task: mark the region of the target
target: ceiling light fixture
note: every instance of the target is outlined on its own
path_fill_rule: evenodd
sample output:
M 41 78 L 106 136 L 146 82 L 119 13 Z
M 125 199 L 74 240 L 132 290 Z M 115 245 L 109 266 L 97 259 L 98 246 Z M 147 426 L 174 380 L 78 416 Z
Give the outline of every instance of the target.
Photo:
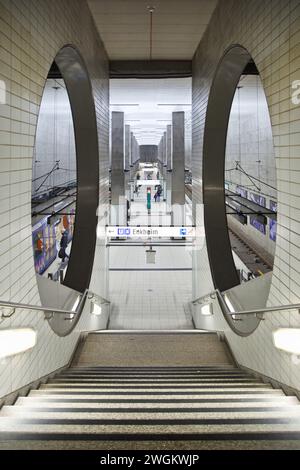
M 153 6 L 147 6 L 147 8 L 150 14 L 150 50 L 149 57 L 151 61 L 152 59 L 152 55 L 153 37 L 153 14 L 155 10 L 155 7 Z
M 173 106 L 192 106 L 191 103 L 160 103 L 155 106 L 170 106 L 168 107 Z
M 110 103 L 110 106 L 117 106 L 122 107 L 120 106 L 129 107 L 129 106 L 132 107 L 130 106 L 135 107 L 139 107 L 140 105 L 141 104 L 131 103 Z

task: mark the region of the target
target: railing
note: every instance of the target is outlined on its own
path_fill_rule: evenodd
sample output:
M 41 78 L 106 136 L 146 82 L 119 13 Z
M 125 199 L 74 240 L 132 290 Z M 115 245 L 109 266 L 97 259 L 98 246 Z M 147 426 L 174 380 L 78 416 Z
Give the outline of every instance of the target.
M 247 310 L 235 311 L 230 311 L 222 294 L 218 289 L 217 289 L 204 296 L 200 297 L 196 299 L 191 302 L 193 305 L 197 305 L 207 303 L 210 301 L 203 301 L 209 297 L 213 300 L 215 295 L 218 300 L 223 313 L 233 316 L 253 315 L 257 316 L 266 313 L 290 310 L 300 310 L 300 303 L 294 304 L 280 305 Z
M 53 314 L 70 315 L 74 318 L 75 315 L 81 314 L 81 313 L 88 297 L 89 300 L 94 299 L 102 299 L 102 302 L 98 302 L 102 305 L 109 305 L 111 302 L 97 295 L 92 293 L 87 289 L 86 289 L 82 295 L 78 304 L 77 307 L 73 310 L 60 309 L 55 307 L 45 307 L 36 305 L 26 304 L 0 300 L 0 319 L 10 318 L 14 314 L 16 309 L 29 310 L 34 310 L 55 315 Z M 12 309 L 12 312 L 6 314 L 3 312 L 3 308 L 8 308 Z

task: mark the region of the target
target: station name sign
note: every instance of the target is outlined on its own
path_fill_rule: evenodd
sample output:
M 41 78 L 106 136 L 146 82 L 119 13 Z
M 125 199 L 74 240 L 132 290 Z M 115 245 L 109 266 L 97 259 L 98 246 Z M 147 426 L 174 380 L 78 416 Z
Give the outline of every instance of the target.
M 195 227 L 189 226 L 174 227 L 146 226 L 106 226 L 106 236 L 110 238 L 122 237 L 131 238 L 167 237 L 184 238 L 195 238 Z

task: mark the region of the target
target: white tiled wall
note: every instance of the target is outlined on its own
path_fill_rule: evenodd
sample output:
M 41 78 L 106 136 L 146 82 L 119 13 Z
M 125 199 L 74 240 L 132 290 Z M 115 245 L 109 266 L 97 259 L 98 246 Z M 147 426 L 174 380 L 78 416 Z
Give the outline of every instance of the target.
M 248 49 L 254 60 L 260 73 L 267 99 L 271 119 L 276 159 L 278 198 L 278 228 L 274 270 L 269 300 L 269 305 L 299 302 L 300 298 L 300 131 L 300 105 L 293 104 L 291 98 L 291 85 L 294 80 L 300 80 L 300 0 L 227 0 L 220 2 L 214 13 L 212 20 L 194 57 L 193 96 L 193 204 L 201 203 L 202 148 L 206 106 L 211 82 L 218 62 L 226 48 L 232 44 L 240 44 Z M 229 331 L 227 336 L 237 360 L 242 364 L 293 387 L 300 389 L 300 365 L 297 359 L 275 349 L 272 343 L 271 331 L 278 326 L 300 326 L 300 317 L 297 312 L 271 314 L 250 337 L 242 338 Z M 200 292 L 203 275 L 201 264 L 194 263 L 196 276 L 194 293 Z
M 99 134 L 100 168 L 100 202 L 105 208 L 108 197 L 108 63 L 106 54 L 95 28 L 85 0 L 0 0 L 0 84 L 5 84 L 6 92 L 6 101 L 0 103 L 0 299 L 26 303 L 39 304 L 39 296 L 34 272 L 31 233 L 31 196 L 32 158 L 39 107 L 46 78 L 53 59 L 63 45 L 72 44 L 78 49 L 86 63 L 91 78 L 95 101 Z M 65 338 L 60 338 L 54 334 L 41 314 L 33 311 L 15 313 L 11 320 L 5 320 L 0 324 L 0 328 L 31 326 L 38 331 L 38 344 L 33 350 L 6 360 L 0 364 L 0 397 L 66 364 L 71 356 L 79 334 L 75 332 Z M 97 246 L 96 263 L 100 266 L 95 269 L 92 281 L 94 289 L 105 296 L 107 292 L 107 275 L 105 265 L 105 253 L 103 242 L 99 241 Z

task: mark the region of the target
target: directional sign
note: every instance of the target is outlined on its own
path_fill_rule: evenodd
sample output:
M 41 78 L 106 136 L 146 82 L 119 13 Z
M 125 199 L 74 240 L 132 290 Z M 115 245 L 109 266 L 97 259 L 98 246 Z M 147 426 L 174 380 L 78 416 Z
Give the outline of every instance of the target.
M 150 186 L 160 185 L 161 183 L 161 181 L 159 180 L 153 180 L 143 179 L 139 179 L 141 180 L 136 180 L 136 183 L 137 185 Z
M 144 226 L 119 226 L 121 227 L 113 226 L 108 226 L 106 229 L 106 233 L 107 237 L 116 238 L 114 237 L 143 238 L 147 238 L 151 237 L 158 238 L 158 237 L 193 238 L 195 237 L 196 233 L 195 227 L 168 227 L 150 226 L 152 227 Z

